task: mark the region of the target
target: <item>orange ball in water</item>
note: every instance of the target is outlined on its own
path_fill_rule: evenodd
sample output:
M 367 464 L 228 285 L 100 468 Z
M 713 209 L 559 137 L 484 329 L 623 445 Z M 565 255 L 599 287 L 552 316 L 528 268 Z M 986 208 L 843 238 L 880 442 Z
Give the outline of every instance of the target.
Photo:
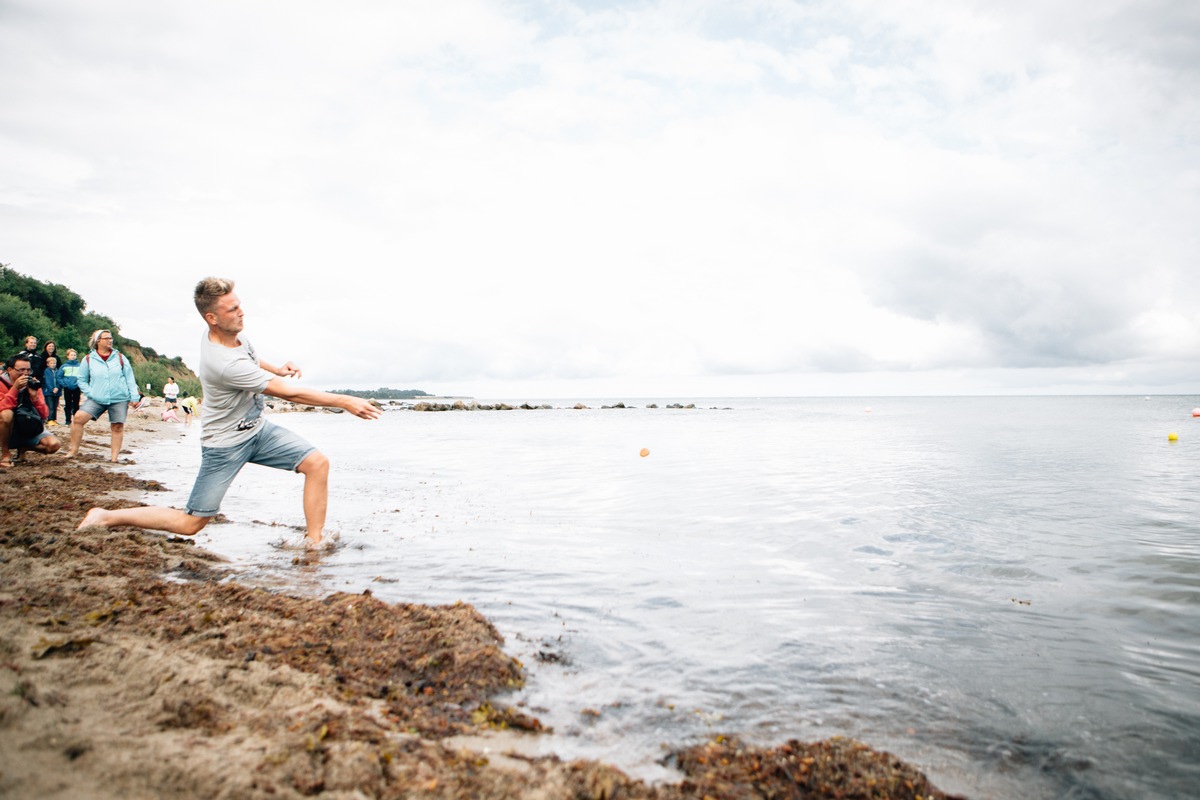
M 650 451 L 646 448 L 642 448 L 638 454 L 642 457 L 646 457 L 649 455 Z

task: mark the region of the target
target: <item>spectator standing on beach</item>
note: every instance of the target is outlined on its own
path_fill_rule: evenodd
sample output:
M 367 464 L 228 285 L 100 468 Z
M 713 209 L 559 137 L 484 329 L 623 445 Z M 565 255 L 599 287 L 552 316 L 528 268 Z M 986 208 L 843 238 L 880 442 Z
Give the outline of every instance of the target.
M 80 388 L 86 398 L 71 422 L 70 444 L 65 455 L 72 458 L 77 454 L 83 437 L 85 425 L 102 414 L 108 413 L 111 432 L 111 462 L 117 462 L 123 441 L 124 425 L 130 405 L 138 400 L 140 395 L 132 367 L 128 360 L 113 347 L 112 331 L 101 329 L 94 332 L 88 343 L 93 350 L 81 362 L 77 375 Z
M 48 411 L 47 425 L 52 427 L 57 426 L 57 411 L 61 394 L 61 371 L 57 363 L 57 358 L 52 354 L 45 356 L 45 365 L 42 376 L 42 391 Z
M 46 397 L 47 405 L 50 411 L 50 416 L 47 424 L 51 426 L 57 426 L 57 409 L 61 393 L 61 381 L 57 380 L 60 375 L 51 379 L 55 381 L 54 399 L 52 403 L 47 390 L 47 382 L 44 374 L 50 367 L 50 358 L 55 359 L 55 368 L 61 368 L 61 359 L 58 355 L 55 342 L 51 340 L 45 343 L 40 354 L 41 358 L 41 367 L 40 372 L 35 365 L 34 375 L 42 379 L 42 387 L 43 393 Z
M 315 547 L 321 542 L 327 509 L 330 460 L 299 435 L 269 421 L 264 415 L 264 395 L 302 404 L 343 409 L 363 419 L 378 419 L 381 410 L 365 399 L 297 387 L 282 378 L 301 377 L 301 369 L 290 361 L 279 367 L 260 359 L 244 333 L 244 312 L 231 280 L 207 277 L 196 285 L 193 302 L 209 328 L 201 340 L 200 377 L 205 398 L 206 420 L 201 433 L 202 461 L 186 510 L 149 506 L 126 509 L 91 508 L 78 527 L 128 525 L 186 535 L 196 534 L 218 513 L 222 499 L 241 468 L 248 462 L 296 472 L 304 475 L 303 504 L 309 546 Z
M 24 350 L 17 354 L 24 357 L 30 362 L 30 366 L 33 371 L 31 374 L 39 377 L 44 366 L 42 355 L 38 352 L 37 347 L 38 340 L 36 336 L 31 335 L 26 337 Z
M 180 389 L 179 385 L 175 382 L 173 376 L 168 376 L 167 382 L 163 388 L 163 395 L 168 406 L 177 404 Z
M 66 354 L 66 361 L 60 366 L 61 378 L 62 399 L 64 406 L 64 423 L 70 425 L 74 415 L 79 409 L 81 391 L 78 384 L 78 372 L 80 365 L 77 359 L 77 352 L 73 349 L 67 349 Z
M 183 399 L 180 401 L 179 406 L 184 412 L 185 416 L 184 418 L 185 424 L 190 424 L 194 415 L 198 418 L 199 414 L 199 404 L 195 397 L 189 395 L 185 391 L 182 394 Z
M 16 449 L 19 457 L 24 451 L 32 450 L 46 454 L 55 453 L 60 447 L 59 439 L 43 429 L 47 411 L 42 393 L 32 383 L 32 370 L 28 356 L 23 353 L 11 357 L 6 363 L 6 369 L 0 376 L 0 454 L 0 469 L 7 470 L 13 466 L 11 450 Z M 18 414 L 18 408 L 23 406 L 32 409 L 43 424 L 36 423 L 31 415 Z
M 44 344 L 40 354 L 42 360 L 41 365 L 44 370 L 46 364 L 47 357 L 54 356 L 59 362 L 60 367 L 61 365 L 61 358 L 57 352 L 56 347 L 56 343 L 53 341 L 48 341 Z

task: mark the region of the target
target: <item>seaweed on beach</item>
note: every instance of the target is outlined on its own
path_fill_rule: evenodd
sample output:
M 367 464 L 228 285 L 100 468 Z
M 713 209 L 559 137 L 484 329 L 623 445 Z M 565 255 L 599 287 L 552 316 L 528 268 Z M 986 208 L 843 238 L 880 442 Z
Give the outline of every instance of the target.
M 174 590 L 182 601 L 163 608 L 140 608 L 149 628 L 165 638 L 190 641 L 215 656 L 241 662 L 255 661 L 280 664 L 324 678 L 341 701 L 381 700 L 391 721 L 402 729 L 437 736 L 461 733 L 473 727 L 472 714 L 498 692 L 522 687 L 524 678 L 520 663 L 501 652 L 502 639 L 491 624 L 472 607 L 464 604 L 437 607 L 384 603 L 367 592 L 360 594 L 335 593 L 321 599 L 301 598 L 235 584 L 185 584 Z
M 947 796 L 932 786 L 923 774 L 890 754 L 880 752 L 854 740 L 838 737 L 811 743 L 792 741 L 770 748 L 749 747 L 732 737 L 719 736 L 712 741 L 678 751 L 672 755 L 672 762 L 689 776 L 681 788 L 692 796 L 722 798 L 729 800 L 768 798 L 780 800 L 802 800 L 806 798 L 854 798 L 864 800 L 918 800 L 922 798 L 943 798 Z

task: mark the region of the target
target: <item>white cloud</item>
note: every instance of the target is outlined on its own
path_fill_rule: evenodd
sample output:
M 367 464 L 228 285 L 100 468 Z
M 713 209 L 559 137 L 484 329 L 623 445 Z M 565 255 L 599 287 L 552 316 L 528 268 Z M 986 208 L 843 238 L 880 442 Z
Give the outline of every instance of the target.
M 187 296 L 196 278 L 213 273 L 237 277 L 259 349 L 308 361 L 308 375 L 326 385 L 397 383 L 478 386 L 621 385 L 778 387 L 845 386 L 1004 388 L 1034 376 L 1050 385 L 1094 386 L 1087 375 L 1149 383 L 1164 358 L 1195 366 L 1200 290 L 1193 273 L 1198 197 L 1196 12 L 1167 2 L 1136 15 L 1128 2 L 1006 9 L 983 3 L 789 3 L 510 4 L 480 0 L 454 3 L 52 4 L 10 2 L 0 14 L 0 118 L 7 158 L 0 165 L 0 226 L 13 233 L 0 259 L 25 272 L 67 284 L 159 351 L 191 357 L 199 329 Z M 1061 369 L 1062 380 L 1029 367 Z

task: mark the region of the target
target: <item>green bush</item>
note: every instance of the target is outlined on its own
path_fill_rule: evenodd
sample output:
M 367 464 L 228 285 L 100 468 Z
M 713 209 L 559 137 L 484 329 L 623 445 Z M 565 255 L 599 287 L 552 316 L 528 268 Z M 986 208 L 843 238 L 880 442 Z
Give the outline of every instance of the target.
M 0 294 L 0 341 L 4 348 L 3 355 L 4 359 L 24 349 L 25 339 L 31 334 L 39 339 L 39 348 L 56 329 L 52 320 L 40 310 L 33 307 L 26 301 L 10 294 Z

